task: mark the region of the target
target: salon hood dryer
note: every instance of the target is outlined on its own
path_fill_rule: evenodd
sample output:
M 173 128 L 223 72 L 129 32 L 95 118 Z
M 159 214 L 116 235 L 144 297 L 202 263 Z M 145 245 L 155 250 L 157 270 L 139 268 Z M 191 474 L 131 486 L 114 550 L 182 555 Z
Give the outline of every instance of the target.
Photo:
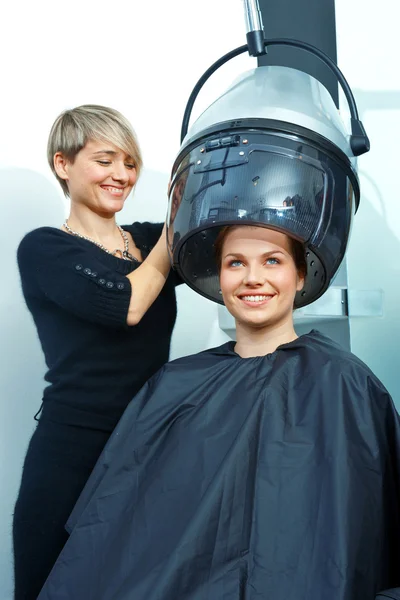
M 193 103 L 202 85 L 214 71 L 232 57 L 249 50 L 250 44 L 238 48 L 215 63 L 200 79 L 189 100 L 182 127 L 182 146 L 173 166 L 167 220 L 168 246 L 173 265 L 187 284 L 205 297 L 223 304 L 214 252 L 214 243 L 222 226 L 242 224 L 265 226 L 285 233 L 303 242 L 306 250 L 307 272 L 304 288 L 296 295 L 295 306 L 302 307 L 316 300 L 325 292 L 341 263 L 346 250 L 353 217 L 359 204 L 360 192 L 354 157 L 369 150 L 369 142 L 358 116 L 351 90 L 338 68 L 327 56 L 314 47 L 292 40 L 268 40 L 263 45 L 286 44 L 314 53 L 332 69 L 341 84 L 350 107 L 352 132 L 347 132 L 332 98 L 324 86 L 312 76 L 293 68 L 274 66 L 258 67 L 244 74 L 187 129 Z

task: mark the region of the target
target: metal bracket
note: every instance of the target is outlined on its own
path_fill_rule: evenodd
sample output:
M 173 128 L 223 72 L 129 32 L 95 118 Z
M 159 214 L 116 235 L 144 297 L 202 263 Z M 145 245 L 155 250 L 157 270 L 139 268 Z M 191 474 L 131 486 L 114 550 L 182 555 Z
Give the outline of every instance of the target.
M 343 318 L 348 316 L 347 288 L 339 287 L 331 287 L 316 301 L 302 308 L 297 309 L 294 313 L 294 318 L 295 322 L 305 318 L 309 319 L 310 317 L 319 318 Z

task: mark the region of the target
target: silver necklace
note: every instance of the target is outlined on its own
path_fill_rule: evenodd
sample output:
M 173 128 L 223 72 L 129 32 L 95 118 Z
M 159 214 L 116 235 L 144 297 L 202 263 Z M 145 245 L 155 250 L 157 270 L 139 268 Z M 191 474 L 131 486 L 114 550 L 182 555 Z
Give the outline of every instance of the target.
M 120 257 L 125 260 L 139 262 L 129 251 L 129 241 L 125 231 L 118 225 L 116 225 L 121 235 L 124 242 L 124 250 L 117 249 L 113 251 L 108 250 L 104 245 L 82 234 L 71 229 L 68 224 L 67 220 L 63 223 L 63 227 L 71 234 L 94 244 L 100 248 L 107 253 L 115 256 Z

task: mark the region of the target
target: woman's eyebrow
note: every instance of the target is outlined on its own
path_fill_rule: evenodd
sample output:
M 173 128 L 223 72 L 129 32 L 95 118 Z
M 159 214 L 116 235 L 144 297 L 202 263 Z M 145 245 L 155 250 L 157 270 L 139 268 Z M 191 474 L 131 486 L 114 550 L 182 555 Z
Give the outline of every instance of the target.
M 285 252 L 278 249 L 274 250 L 272 250 L 264 253 L 260 256 L 264 257 L 269 256 L 273 254 L 277 254 L 277 253 L 281 254 L 285 256 L 286 254 Z M 245 258 L 246 256 L 241 253 L 230 253 L 226 255 L 225 254 L 224 258 L 233 257 L 241 258 Z
M 274 254 L 281 254 L 285 256 L 287 254 L 284 251 L 277 249 L 275 250 L 273 250 L 265 253 L 261 256 L 268 256 Z
M 117 153 L 115 151 L 111 150 L 99 150 L 101 151 L 96 151 L 93 155 L 105 154 L 112 155 L 116 155 Z
M 108 155 L 113 157 L 118 155 L 118 152 L 111 150 L 99 150 L 101 151 L 96 151 L 92 156 L 104 155 Z M 124 160 L 134 162 L 134 159 L 130 156 L 127 155 L 124 159 Z

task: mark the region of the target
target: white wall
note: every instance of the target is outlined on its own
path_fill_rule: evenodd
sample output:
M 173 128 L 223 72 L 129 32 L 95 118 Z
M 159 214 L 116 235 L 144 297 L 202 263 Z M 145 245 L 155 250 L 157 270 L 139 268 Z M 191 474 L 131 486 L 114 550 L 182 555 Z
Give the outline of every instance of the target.
M 399 378 L 400 354 L 397 346 L 400 335 L 400 215 L 399 182 L 400 96 L 399 39 L 398 24 L 400 9 L 398 0 L 385 0 L 379 5 L 367 3 L 363 0 L 336 1 L 338 63 L 352 88 L 357 101 L 360 115 L 371 141 L 371 151 L 359 159 L 359 174 L 362 193 L 360 208 L 355 218 L 348 256 L 348 284 L 350 289 L 365 290 L 383 289 L 383 318 L 366 318 L 354 317 L 350 319 L 351 345 L 353 352 L 368 364 L 387 387 L 400 409 L 400 383 Z
M 23 1 L 3 5 L 0 50 L 2 58 L 2 87 L 0 121 L 0 196 L 2 215 L 0 223 L 0 254 L 2 261 L 0 308 L 1 346 L 0 390 L 0 599 L 9 600 L 12 595 L 11 543 L 10 538 L 11 514 L 20 476 L 25 449 L 34 426 L 33 416 L 40 404 L 43 385 L 44 363 L 33 325 L 22 300 L 15 260 L 17 244 L 25 232 L 41 225 L 60 226 L 66 209 L 63 198 L 46 164 L 46 142 L 50 125 L 61 110 L 84 103 L 105 104 L 121 110 L 133 123 L 141 143 L 146 168 L 135 192 L 121 216 L 120 223 L 135 220 L 163 220 L 166 210 L 166 188 L 172 163 L 179 147 L 179 133 L 185 103 L 194 84 L 207 67 L 224 53 L 245 42 L 241 0 L 204 0 L 200 3 L 183 0 L 156 0 L 152 2 L 74 0 L 61 4 L 45 0 Z M 349 268 L 359 288 L 368 274 L 368 286 L 386 286 L 386 329 L 378 322 L 357 322 L 352 325 L 358 336 L 355 351 L 373 366 L 388 386 L 395 390 L 396 349 L 388 328 L 397 333 L 398 265 L 388 253 L 399 252 L 400 222 L 395 177 L 398 171 L 394 135 L 399 136 L 399 69 L 395 63 L 385 67 L 385 62 L 397 55 L 394 9 L 396 0 L 386 7 L 387 13 L 379 16 L 377 7 L 367 15 L 363 0 L 337 0 L 339 61 L 366 112 L 364 120 L 371 136 L 373 151 L 359 162 L 363 171 L 362 184 L 366 190 L 355 226 Z M 172 357 L 197 351 L 224 341 L 226 337 L 218 327 L 216 306 L 183 287 L 179 291 L 179 314 L 172 345 Z M 256 65 L 254 60 L 244 56 L 236 59 L 217 73 L 201 93 L 193 115 L 199 114 L 237 74 Z M 381 352 L 376 368 L 376 344 L 385 344 L 392 354 Z M 358 258 L 367 255 L 369 263 L 365 268 Z M 384 238 L 376 238 L 374 227 Z M 153 41 L 146 47 L 151 33 Z

